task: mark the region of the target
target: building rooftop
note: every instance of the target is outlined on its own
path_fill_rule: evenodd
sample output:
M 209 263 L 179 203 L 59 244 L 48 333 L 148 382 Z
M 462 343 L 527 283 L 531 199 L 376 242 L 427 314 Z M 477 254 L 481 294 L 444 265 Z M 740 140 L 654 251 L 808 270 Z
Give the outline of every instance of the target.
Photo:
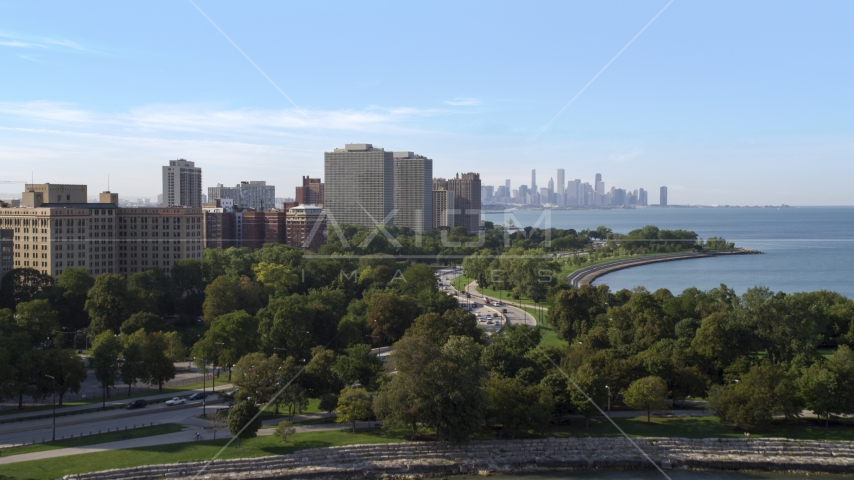
M 382 148 L 373 147 L 373 145 L 365 143 L 366 144 L 345 144 L 345 148 L 341 149 L 336 147 L 334 150 L 335 153 L 352 152 L 383 151 L 385 150 Z
M 323 210 L 322 207 L 317 206 L 313 205 L 299 205 L 301 206 L 296 206 L 289 209 L 289 211 L 297 211 L 309 213 L 313 213 L 318 212 Z

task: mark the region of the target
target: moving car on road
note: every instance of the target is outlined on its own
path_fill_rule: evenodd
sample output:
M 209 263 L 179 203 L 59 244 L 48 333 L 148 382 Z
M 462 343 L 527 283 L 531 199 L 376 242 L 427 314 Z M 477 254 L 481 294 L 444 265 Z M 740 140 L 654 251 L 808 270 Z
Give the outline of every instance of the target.
M 188 397 L 188 400 L 201 400 L 206 398 L 207 394 L 202 392 L 198 392 L 193 394 Z
M 507 309 L 502 309 L 502 313 L 506 314 L 507 313 Z
M 188 401 L 184 398 L 178 397 L 174 397 L 171 399 L 166 401 L 165 403 L 167 406 L 180 405 L 188 403 L 186 402 Z
M 131 409 L 135 409 L 142 408 L 146 406 L 147 406 L 147 401 L 143 399 L 136 399 L 138 400 L 134 400 L 126 405 L 125 408 L 130 410 Z

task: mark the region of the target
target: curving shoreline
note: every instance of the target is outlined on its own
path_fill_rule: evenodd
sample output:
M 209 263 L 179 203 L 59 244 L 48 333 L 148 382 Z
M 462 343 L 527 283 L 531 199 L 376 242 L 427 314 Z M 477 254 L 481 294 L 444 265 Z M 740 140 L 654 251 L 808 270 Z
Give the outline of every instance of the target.
M 583 268 L 576 271 L 567 276 L 567 280 L 570 285 L 576 288 L 585 285 L 589 285 L 598 278 L 613 272 L 624 269 L 644 265 L 671 261 L 722 256 L 757 254 L 762 254 L 763 252 L 751 249 L 738 249 L 738 250 L 723 252 L 687 252 L 673 253 L 649 256 L 632 259 L 619 260 L 611 262 L 607 262 Z
M 854 442 L 840 441 L 813 441 L 776 438 L 756 439 L 726 439 L 638 438 L 632 439 L 643 454 L 624 437 L 588 438 L 477 441 L 457 446 L 432 442 L 412 442 L 389 444 L 357 445 L 308 449 L 285 455 L 213 461 L 199 477 L 209 479 L 239 478 L 244 479 L 293 479 L 418 478 L 459 474 L 487 475 L 493 473 L 538 472 L 589 469 L 653 469 L 650 459 L 663 469 L 750 470 L 837 473 L 854 473 Z M 66 476 L 63 480 L 153 479 L 157 478 L 188 479 L 198 475 L 206 462 L 190 462 L 180 464 L 145 466 Z

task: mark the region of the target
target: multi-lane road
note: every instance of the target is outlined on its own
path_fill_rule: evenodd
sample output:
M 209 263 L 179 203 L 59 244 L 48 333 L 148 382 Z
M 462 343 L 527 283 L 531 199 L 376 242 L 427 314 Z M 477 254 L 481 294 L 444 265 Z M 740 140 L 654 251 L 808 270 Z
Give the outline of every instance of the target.
M 455 278 L 460 275 L 462 271 L 460 267 L 437 270 L 436 274 L 443 287 L 457 296 L 458 300 L 463 304 L 467 302 L 473 302 L 479 305 L 473 312 L 481 313 L 482 317 L 489 313 L 502 317 L 509 323 L 514 324 L 525 324 L 533 326 L 537 324 L 536 319 L 531 315 L 525 311 L 502 302 L 501 306 L 485 305 L 483 301 L 487 297 L 491 302 L 499 300 L 499 299 L 483 295 L 477 292 L 473 282 L 465 287 L 465 292 L 462 292 L 451 286 L 451 281 Z M 465 295 L 467 292 L 472 297 L 467 299 Z
M 184 423 L 189 418 L 201 415 L 203 408 L 202 401 L 194 401 L 184 405 L 168 406 L 163 403 L 154 403 L 142 408 L 132 410 L 118 409 L 56 417 L 56 439 L 75 437 L 118 429 L 131 428 L 142 425 L 174 423 Z M 51 440 L 53 432 L 53 418 L 39 418 L 0 424 L 0 447 Z M 217 397 L 208 395 L 205 408 L 209 409 L 221 407 L 222 403 Z M 184 396 L 193 392 L 188 391 L 176 396 Z M 42 415 L 51 413 L 48 411 L 37 412 Z M 223 385 L 223 389 L 231 386 Z

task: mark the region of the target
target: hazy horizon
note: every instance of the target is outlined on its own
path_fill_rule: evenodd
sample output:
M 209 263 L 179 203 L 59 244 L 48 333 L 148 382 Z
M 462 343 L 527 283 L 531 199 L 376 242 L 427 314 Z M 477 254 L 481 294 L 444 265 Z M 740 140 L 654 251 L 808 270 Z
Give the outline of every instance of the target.
M 638 2 L 413 4 L 233 4 L 200 0 L 138 4 L 0 2 L 0 128 L 2 180 L 88 184 L 91 194 L 109 188 L 124 197 L 157 197 L 163 164 L 182 157 L 203 168 L 204 187 L 260 179 L 276 186 L 277 197 L 293 197 L 302 176 L 323 177 L 323 152 L 351 143 L 367 142 L 392 151 L 410 150 L 434 159 L 434 177 L 479 171 L 484 185 L 530 184 L 530 169 L 537 169 L 537 186 L 545 186 L 561 167 L 567 178 L 590 182 L 601 172 L 607 188 L 648 189 L 651 204 L 658 202 L 658 187 L 668 185 L 670 204 L 834 206 L 854 205 L 854 194 L 847 182 L 853 173 L 851 63 L 846 61 L 854 35 L 845 24 L 854 6 L 843 2 L 815 4 L 772 2 L 700 4 L 667 0 Z M 257 70 L 204 15 L 208 16 L 257 66 Z M 11 193 L 23 187 L 7 184 L 0 189 Z

